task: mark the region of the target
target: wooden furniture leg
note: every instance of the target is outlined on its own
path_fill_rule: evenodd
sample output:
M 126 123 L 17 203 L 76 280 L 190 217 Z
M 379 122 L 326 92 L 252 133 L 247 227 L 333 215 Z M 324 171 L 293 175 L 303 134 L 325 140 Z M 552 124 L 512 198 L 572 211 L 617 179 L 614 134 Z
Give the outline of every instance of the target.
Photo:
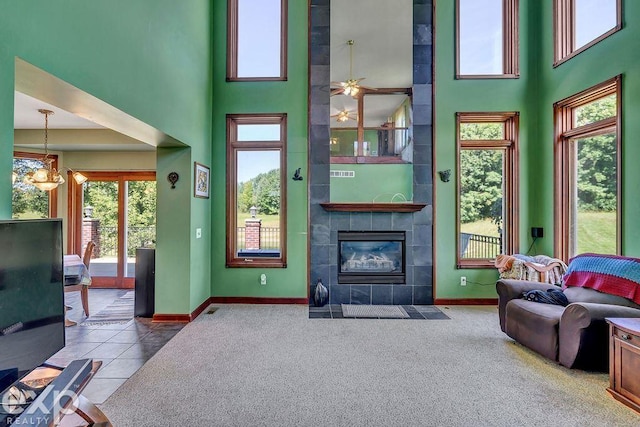
M 84 285 L 86 286 L 82 286 L 81 291 L 81 296 L 82 304 L 84 312 L 87 317 L 89 316 L 89 311 L 88 290 L 88 286 Z
M 77 405 L 75 411 L 81 418 L 90 423 L 89 425 L 96 427 L 113 427 L 109 420 L 103 412 L 91 402 L 81 395 L 77 395 Z

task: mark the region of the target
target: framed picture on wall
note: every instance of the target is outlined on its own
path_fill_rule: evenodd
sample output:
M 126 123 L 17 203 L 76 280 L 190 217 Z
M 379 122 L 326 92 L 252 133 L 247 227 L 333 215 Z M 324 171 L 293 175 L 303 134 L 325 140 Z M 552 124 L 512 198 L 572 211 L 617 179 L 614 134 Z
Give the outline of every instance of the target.
M 209 198 L 210 194 L 210 168 L 200 163 L 194 162 L 194 196 L 201 198 Z

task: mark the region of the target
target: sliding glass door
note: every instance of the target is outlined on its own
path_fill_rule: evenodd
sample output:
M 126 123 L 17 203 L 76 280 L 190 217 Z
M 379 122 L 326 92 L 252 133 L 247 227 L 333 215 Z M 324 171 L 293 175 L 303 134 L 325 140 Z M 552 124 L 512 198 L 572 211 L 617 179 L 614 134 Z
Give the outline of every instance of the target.
M 155 247 L 156 190 L 155 172 L 82 172 L 89 178 L 83 185 L 74 184 L 70 196 L 69 206 L 71 211 L 69 217 L 73 224 L 69 229 L 69 240 L 73 246 L 71 250 L 81 256 L 89 240 L 96 244 L 89 269 L 93 279 L 92 286 L 101 287 L 130 288 L 134 286 L 135 268 L 135 250 L 140 247 Z

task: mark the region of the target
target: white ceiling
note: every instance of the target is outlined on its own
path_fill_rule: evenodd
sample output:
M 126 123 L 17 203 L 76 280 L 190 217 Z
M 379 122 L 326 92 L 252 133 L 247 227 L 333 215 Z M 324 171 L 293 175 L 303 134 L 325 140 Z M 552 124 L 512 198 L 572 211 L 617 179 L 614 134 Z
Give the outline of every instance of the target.
M 45 116 L 37 110 L 44 109 L 53 111 L 48 120 L 49 135 L 48 148 L 53 151 L 155 151 L 154 147 L 105 127 L 48 103 L 15 90 L 14 101 L 14 127 L 16 131 L 14 145 L 19 148 L 44 149 L 44 134 Z M 91 133 L 73 133 L 74 130 L 94 131 Z M 32 130 L 38 130 L 35 134 Z
M 61 109 L 57 107 L 17 91 L 15 91 L 14 100 L 14 129 L 44 129 L 45 116 L 37 110 L 42 109 L 52 110 L 54 114 L 49 116 L 49 121 L 48 125 L 49 129 L 104 129 L 102 126 Z
M 349 78 L 349 51 L 348 40 L 354 40 L 353 51 L 353 78 L 363 78 L 362 85 L 375 88 L 406 88 L 412 86 L 413 76 L 413 36 L 412 32 L 413 14 L 413 0 L 331 0 L 331 12 L 330 33 L 331 37 L 330 72 L 330 80 L 336 82 L 343 81 Z M 385 122 L 387 118 L 400 103 L 395 95 L 380 97 L 387 98 L 385 107 L 382 99 L 375 101 L 376 110 L 370 112 L 365 101 L 365 114 L 366 126 L 377 126 Z M 353 112 L 357 109 L 355 100 L 346 95 L 336 95 L 331 98 L 331 115 L 345 108 Z M 355 122 L 351 121 L 340 124 L 334 120 L 330 126 L 355 127 Z
M 348 40 L 354 40 L 353 53 L 353 78 L 364 78 L 361 84 L 368 87 L 403 88 L 412 86 L 412 13 L 413 7 L 412 0 L 331 0 L 331 81 L 343 81 L 349 78 L 349 51 Z M 43 108 L 52 110 L 55 114 L 49 117 L 49 129 L 106 129 L 100 125 L 40 100 L 16 91 L 14 110 L 14 129 L 44 129 L 44 116 L 36 110 Z M 382 124 L 401 102 L 394 96 L 377 96 L 375 112 L 369 108 L 374 102 L 365 103 L 366 126 L 376 126 Z M 132 144 L 102 144 L 98 146 L 78 143 L 58 144 L 50 148 L 62 151 L 79 150 L 123 151 L 128 150 L 154 150 L 152 146 L 132 140 Z M 331 97 L 331 115 L 345 109 L 355 112 L 357 108 L 356 101 L 349 96 L 338 95 Z M 355 127 L 354 120 L 343 123 L 332 121 L 331 126 Z

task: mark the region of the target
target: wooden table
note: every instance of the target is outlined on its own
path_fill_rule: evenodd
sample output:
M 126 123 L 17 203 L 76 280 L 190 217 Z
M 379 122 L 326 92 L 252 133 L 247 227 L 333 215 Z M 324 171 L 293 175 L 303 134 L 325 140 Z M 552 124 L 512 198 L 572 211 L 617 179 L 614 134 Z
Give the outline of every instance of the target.
M 610 387 L 606 389 L 614 398 L 640 413 L 640 318 L 606 318 L 610 326 Z
M 88 289 L 91 283 L 91 277 L 87 268 L 80 257 L 76 254 L 63 255 L 64 287 L 65 292 L 80 291 L 83 309 L 86 316 L 89 316 Z M 67 319 L 64 324 L 67 326 L 72 326 L 77 323 Z

